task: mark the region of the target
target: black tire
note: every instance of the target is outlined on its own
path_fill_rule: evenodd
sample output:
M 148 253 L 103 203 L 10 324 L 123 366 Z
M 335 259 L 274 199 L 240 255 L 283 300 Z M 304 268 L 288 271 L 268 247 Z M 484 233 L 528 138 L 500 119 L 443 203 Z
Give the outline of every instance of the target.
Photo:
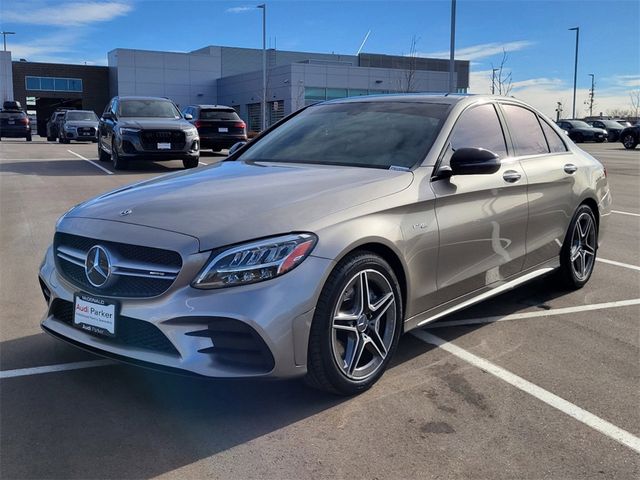
M 598 242 L 598 225 L 594 213 L 590 207 L 583 204 L 578 207 L 570 223 L 560 254 L 560 267 L 556 273 L 557 282 L 560 287 L 567 290 L 576 290 L 582 288 L 589 280 L 592 274 L 597 254 Z M 585 262 L 586 268 L 581 276 L 577 271 L 576 262 L 581 265 L 580 256 L 575 260 L 571 260 L 578 252 L 579 249 L 576 243 L 576 235 L 580 236 L 584 241 L 584 238 L 577 229 L 584 229 L 585 223 L 590 223 L 593 235 L 587 243 L 593 253 L 584 255 L 581 260 Z M 581 227 L 577 224 L 580 222 Z
M 309 340 L 306 383 L 312 387 L 340 395 L 354 395 L 369 389 L 382 375 L 395 351 L 402 331 L 403 318 L 402 297 L 397 279 L 392 269 L 386 261 L 377 255 L 366 251 L 358 251 L 349 255 L 339 262 L 326 281 L 318 301 L 311 327 Z M 359 318 L 348 320 L 354 332 L 334 328 L 335 312 L 347 302 L 352 302 L 356 309 L 357 283 L 364 273 L 364 278 L 369 278 L 367 286 L 378 282 L 388 288 L 387 296 L 392 293 L 387 308 L 377 307 L 383 312 L 379 321 L 375 321 L 375 313 L 354 312 L 353 316 Z M 342 357 L 336 349 L 338 335 L 355 338 L 355 347 L 352 343 L 354 369 L 348 367 L 347 354 L 349 341 L 345 342 L 344 351 L 343 366 L 339 367 L 337 357 Z M 365 363 L 370 356 L 371 360 L 361 368 L 366 371 L 369 365 L 372 370 L 360 379 L 349 377 L 345 369 L 355 371 L 363 358 Z M 362 343 L 362 355 L 355 357 L 360 343 L 364 337 L 382 342 L 386 355 L 374 354 L 372 350 L 383 351 L 374 346 L 380 344 L 373 341 Z M 372 332 L 374 322 L 379 331 L 385 329 L 383 336 Z M 379 297 L 375 297 L 374 306 L 383 296 L 382 292 Z M 352 291 L 352 298 L 347 297 Z
M 577 143 L 583 143 L 584 141 L 583 135 L 579 133 L 578 133 L 574 135 L 574 142 Z
M 604 138 L 600 138 L 602 139 L 596 139 L 596 142 L 599 143 L 603 143 L 608 139 Z
M 195 158 L 184 159 L 182 162 L 185 169 L 189 169 L 197 167 L 199 163 L 199 157 L 195 157 Z
M 621 141 L 626 149 L 635 149 L 638 144 L 638 140 L 634 135 L 630 133 L 627 133 L 622 136 Z
M 47 141 L 52 142 L 52 141 L 56 141 L 56 138 L 51 136 L 47 136 Z
M 32 135 L 30 131 L 25 138 L 25 139 L 27 142 L 31 142 L 32 140 Z
M 222 148 L 212 148 L 212 152 L 214 153 L 218 153 L 221 152 Z
M 102 162 L 106 162 L 111 160 L 111 155 L 103 150 L 98 142 L 98 148 L 97 146 L 98 154 L 98 160 Z
M 113 164 L 113 168 L 116 170 L 126 170 L 128 167 L 127 163 L 119 156 L 118 151 L 115 145 L 115 142 L 112 142 L 111 149 L 111 160 Z

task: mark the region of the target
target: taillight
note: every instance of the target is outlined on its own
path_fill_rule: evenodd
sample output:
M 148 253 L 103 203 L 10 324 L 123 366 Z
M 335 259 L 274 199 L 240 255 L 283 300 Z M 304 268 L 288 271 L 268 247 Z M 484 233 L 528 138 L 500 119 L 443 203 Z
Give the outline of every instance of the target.
M 28 125 L 29 123 L 29 121 L 28 117 L 26 117 L 21 119 L 21 123 L 24 125 Z
M 240 128 L 244 129 L 246 126 L 247 125 L 243 122 L 238 122 L 236 123 L 235 123 L 234 127 L 236 128 Z
M 197 128 L 201 128 L 202 124 L 203 123 L 199 120 L 194 122 L 194 126 Z

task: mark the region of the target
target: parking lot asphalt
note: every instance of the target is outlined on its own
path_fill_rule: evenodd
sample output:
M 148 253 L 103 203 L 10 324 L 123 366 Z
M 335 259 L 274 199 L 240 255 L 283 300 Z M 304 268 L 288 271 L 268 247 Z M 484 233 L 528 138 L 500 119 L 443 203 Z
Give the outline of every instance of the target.
M 0 146 L 0 470 L 1 478 L 392 478 L 597 478 L 628 479 L 640 477 L 640 151 L 625 151 L 620 144 L 584 144 L 580 146 L 606 165 L 615 205 L 592 280 L 581 290 L 569 293 L 556 291 L 544 278 L 434 323 L 415 335 L 404 335 L 390 369 L 372 389 L 355 398 L 339 398 L 308 389 L 299 381 L 226 381 L 181 377 L 106 362 L 94 367 L 96 357 L 46 336 L 38 325 L 45 308 L 37 280 L 38 266 L 53 234 L 56 219 L 75 203 L 118 186 L 182 168 L 180 162 L 137 164 L 128 172 L 113 172 L 110 164 L 98 163 L 95 144 L 52 144 L 35 137 L 33 143 L 3 140 Z M 202 163 L 217 163 L 224 155 L 203 155 Z

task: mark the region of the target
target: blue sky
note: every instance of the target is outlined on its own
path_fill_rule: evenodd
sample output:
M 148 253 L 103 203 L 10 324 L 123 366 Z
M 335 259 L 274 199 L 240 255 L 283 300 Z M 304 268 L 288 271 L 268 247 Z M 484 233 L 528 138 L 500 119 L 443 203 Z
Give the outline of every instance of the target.
M 563 101 L 567 112 L 571 106 L 575 33 L 567 28 L 580 26 L 580 48 L 577 101 L 579 113 L 586 113 L 583 104 L 590 86 L 589 72 L 596 75 L 596 112 L 631 107 L 629 93 L 640 90 L 640 4 L 637 0 L 555 1 L 512 0 L 504 1 L 458 0 L 456 58 L 471 60 L 471 91 L 482 94 L 489 91 L 492 64 L 499 65 L 503 48 L 508 53 L 507 68 L 512 73 L 513 95 L 531 103 L 552 116 L 556 101 Z M 209 44 L 260 48 L 261 44 L 261 11 L 253 8 L 259 2 L 198 0 L 154 1 L 97 0 L 84 2 L 3 0 L 0 7 L 1 29 L 18 32 L 7 39 L 14 57 L 37 61 L 106 64 L 106 52 L 117 47 L 157 50 L 190 51 Z M 418 37 L 417 50 L 420 55 L 448 57 L 450 1 L 351 1 L 333 2 L 300 1 L 267 1 L 269 45 L 282 49 L 354 54 L 369 29 L 371 34 L 363 51 L 392 54 L 409 54 L 412 35 Z

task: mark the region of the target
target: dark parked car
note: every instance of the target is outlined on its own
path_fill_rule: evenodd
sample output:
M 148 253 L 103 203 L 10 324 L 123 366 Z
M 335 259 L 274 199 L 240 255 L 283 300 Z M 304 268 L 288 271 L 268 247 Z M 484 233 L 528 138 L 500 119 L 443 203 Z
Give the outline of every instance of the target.
M 59 135 L 60 122 L 67 110 L 57 110 L 52 113 L 46 125 L 46 135 L 48 141 L 54 141 L 58 139 Z
M 59 126 L 58 139 L 60 143 L 68 143 L 72 140 L 81 141 L 88 141 L 97 142 L 98 117 L 93 111 L 87 110 L 71 110 L 64 113 L 59 122 Z
M 30 121 L 26 113 L 20 109 L 10 108 L 12 109 L 2 109 L 0 112 L 0 137 L 19 138 L 25 138 L 27 142 L 32 140 Z
M 631 126 L 626 128 L 621 132 L 620 136 L 620 140 L 623 144 L 626 149 L 635 149 L 640 141 L 640 124 L 636 124 L 635 126 Z
M 575 142 L 579 143 L 587 141 L 594 141 L 600 143 L 606 140 L 608 134 L 606 130 L 599 128 L 595 128 L 581 120 L 572 120 L 561 120 L 557 122 L 558 126 L 562 129 L 568 132 L 569 137 Z
M 608 134 L 607 139 L 610 142 L 615 142 L 619 140 L 620 134 L 624 128 L 621 124 L 613 120 L 601 119 L 603 120 L 595 120 L 587 121 L 588 124 L 595 128 L 598 128 L 606 130 Z
M 210 148 L 215 152 L 225 148 L 229 148 L 238 142 L 247 141 L 246 125 L 233 108 L 220 105 L 196 105 L 192 106 L 187 106 L 183 111 L 185 118 L 189 121 L 197 128 L 199 135 L 201 144 L 201 148 Z
M 195 168 L 199 162 L 199 139 L 197 129 L 185 120 L 174 103 L 170 99 L 154 97 L 114 97 L 106 108 L 99 122 L 98 131 L 98 154 L 101 161 L 112 161 L 115 169 L 126 169 L 130 161 L 135 160 L 157 161 L 181 159 L 185 168 Z

